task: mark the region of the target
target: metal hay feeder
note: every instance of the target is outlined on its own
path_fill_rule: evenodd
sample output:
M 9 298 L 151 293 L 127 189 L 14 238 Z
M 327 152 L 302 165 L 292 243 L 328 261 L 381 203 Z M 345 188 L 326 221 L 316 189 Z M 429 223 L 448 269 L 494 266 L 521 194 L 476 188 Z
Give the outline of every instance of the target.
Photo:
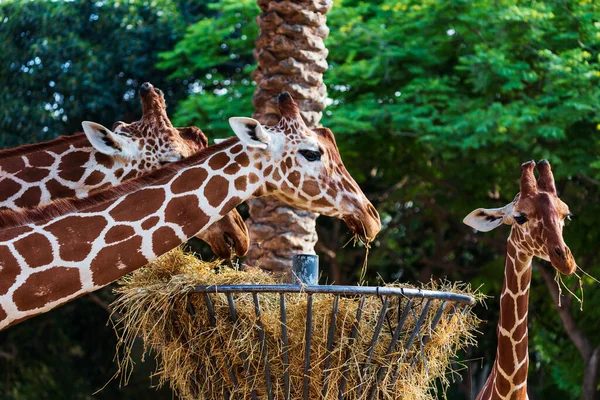
M 335 296 L 330 316 L 327 340 L 327 354 L 324 363 L 322 398 L 328 394 L 330 381 L 328 371 L 331 360 L 331 355 L 336 345 L 334 338 L 338 314 L 338 305 L 341 298 L 352 298 L 359 302 L 350 338 L 350 344 L 345 349 L 346 365 L 352 356 L 352 345 L 357 338 L 365 300 L 372 295 L 382 299 L 373 336 L 370 341 L 365 365 L 370 364 L 384 325 L 393 333 L 390 343 L 385 354 L 386 359 L 401 350 L 399 339 L 402 334 L 407 335 L 408 339 L 403 346 L 406 350 L 419 343 L 421 351 L 442 319 L 445 309 L 452 307 L 445 317 L 448 323 L 457 313 L 468 313 L 475 304 L 475 298 L 466 295 L 441 291 L 388 287 L 348 286 L 304 284 L 305 280 L 313 281 L 318 275 L 318 257 L 310 255 L 295 256 L 294 264 L 295 284 L 289 285 L 236 285 L 196 286 L 189 295 L 203 295 L 210 324 L 216 328 L 216 316 L 211 294 L 226 295 L 231 323 L 235 325 L 238 317 L 235 295 L 252 294 L 255 313 L 257 318 L 256 327 L 263 363 L 263 371 L 250 371 L 248 361 L 244 362 L 244 377 L 250 386 L 254 388 L 254 377 L 259 373 L 264 374 L 265 387 L 261 392 L 270 400 L 275 399 L 273 385 L 275 380 L 281 380 L 277 383 L 283 386 L 286 400 L 292 400 L 287 319 L 286 295 L 301 294 L 307 296 L 302 399 L 308 400 L 311 377 L 311 352 L 313 337 L 313 295 L 326 294 Z M 281 325 L 281 355 L 284 368 L 283 376 L 273 376 L 267 355 L 268 348 L 261 317 L 260 296 L 263 294 L 279 294 L 279 314 Z M 376 384 L 366 387 L 360 386 L 352 398 L 366 398 L 370 400 L 377 398 L 377 387 L 392 365 L 377 365 Z M 216 376 L 217 384 L 223 384 L 223 378 L 231 388 L 222 395 L 224 399 L 243 398 L 238 395 L 233 395 L 240 379 L 230 367 L 227 376 Z M 337 389 L 337 399 L 347 399 L 346 385 L 350 368 L 345 366 Z M 429 326 L 424 323 L 434 301 L 441 302 Z M 395 298 L 398 298 L 397 320 L 390 321 L 388 313 Z M 404 327 L 409 314 L 413 316 L 415 322 L 412 329 Z M 411 369 L 418 361 L 421 353 L 416 353 L 410 363 Z M 195 316 L 201 310 L 195 310 L 188 301 L 188 311 Z M 392 386 L 398 378 L 400 367 L 393 373 Z M 252 400 L 259 400 L 258 390 L 252 390 Z M 431 334 L 423 334 L 424 327 Z M 422 306 L 420 313 L 416 309 Z

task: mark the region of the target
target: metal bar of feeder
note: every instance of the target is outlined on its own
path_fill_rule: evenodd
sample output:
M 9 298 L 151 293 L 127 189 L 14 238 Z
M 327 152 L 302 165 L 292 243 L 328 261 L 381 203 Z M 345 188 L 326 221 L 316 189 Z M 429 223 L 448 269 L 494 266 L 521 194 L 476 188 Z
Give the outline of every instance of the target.
M 360 322 L 362 315 L 362 310 L 366 297 L 362 296 L 360 300 L 355 320 L 353 324 L 353 329 L 350 337 L 346 354 L 346 358 L 344 364 L 344 368 L 339 388 L 339 392 L 338 399 L 342 400 L 344 395 L 349 369 L 348 362 L 351 356 L 352 350 L 352 346 L 357 336 Z
M 338 311 L 340 295 L 337 295 L 334 300 L 331 316 L 328 335 L 327 348 L 327 353 L 325 359 L 324 370 L 322 395 L 323 399 L 326 396 L 329 383 L 329 369 L 331 362 L 331 355 L 333 350 L 334 342 L 334 338 L 336 327 L 336 320 Z
M 280 314 L 282 341 L 282 351 L 284 371 L 284 380 L 285 400 L 291 400 L 291 386 L 289 370 L 289 346 L 288 342 L 287 321 L 286 312 L 287 314 L 285 295 L 286 294 L 280 293 Z
M 220 344 L 224 348 L 225 346 L 224 341 L 216 329 L 217 328 L 217 324 L 214 306 L 211 299 L 209 294 L 205 292 L 205 301 L 207 308 L 209 312 L 209 319 L 211 324 L 214 328 Z M 232 384 L 233 384 L 234 392 L 238 387 L 238 382 L 232 367 L 232 363 L 228 355 L 225 353 L 225 359 L 230 376 Z
M 260 306 L 258 297 L 258 293 L 253 293 L 253 298 L 255 307 L 255 311 L 257 319 L 258 330 L 259 338 L 261 342 L 261 350 L 265 365 L 264 365 L 268 399 L 273 400 L 273 394 L 271 378 L 270 369 L 268 358 L 267 350 L 266 341 L 263 324 L 262 325 Z
M 399 307 L 398 314 L 398 324 L 395 330 L 391 341 L 385 356 L 389 362 L 390 357 L 395 348 L 401 332 L 405 322 L 412 307 L 413 299 L 409 299 L 404 307 L 402 314 L 400 314 L 401 302 L 400 298 L 398 306 Z M 372 400 L 377 392 L 377 388 L 379 385 L 389 366 L 381 365 L 378 370 L 377 377 L 376 385 L 372 387 L 371 391 L 367 399 Z
M 376 326 L 371 343 L 367 352 L 367 359 L 363 366 L 362 371 L 364 375 L 372 359 L 373 353 L 384 323 L 388 305 L 389 301 L 389 297 L 386 297 L 383 302 L 379 317 Z M 356 398 L 360 398 L 364 389 L 364 385 L 359 385 L 357 389 L 357 393 Z
M 420 342 L 421 346 L 421 350 L 431 339 L 431 336 L 433 333 L 442 316 L 447 303 L 445 300 L 440 306 L 437 311 L 431 324 L 430 329 L 431 334 L 425 335 Z M 412 361 L 410 369 L 412 369 L 419 359 L 419 354 L 417 354 Z
M 428 299 L 414 328 L 409 339 L 404 348 L 406 350 L 408 350 L 412 344 L 415 338 L 420 332 L 421 327 L 429 311 L 432 299 Z M 406 351 L 402 354 L 401 358 L 398 362 L 398 367 L 396 370 L 390 383 L 390 385 L 394 385 L 398 377 L 401 368 L 401 364 L 404 360 L 406 356 L 407 352 Z
M 253 376 L 250 372 L 250 368 L 248 356 L 245 352 L 243 352 L 240 354 L 243 360 L 243 365 L 246 377 L 248 383 L 252 389 L 251 394 L 253 400 L 258 400 L 258 396 L 257 392 L 253 389 L 254 387 L 254 381 Z M 228 301 L 230 314 L 232 323 L 235 325 L 238 319 L 237 311 L 235 307 L 234 299 L 231 293 L 227 293 L 227 297 Z
M 305 361 L 304 368 L 303 391 L 303 396 L 305 400 L 309 400 L 310 367 L 311 342 L 312 340 L 312 314 L 313 296 L 308 294 L 307 305 L 306 330 L 305 335 Z
M 301 287 L 293 285 L 275 285 L 257 284 L 255 285 L 207 285 L 197 286 L 189 292 L 192 293 L 202 293 L 206 292 L 215 293 L 293 293 L 320 294 L 338 294 L 346 296 L 363 295 L 398 296 L 413 298 L 424 298 L 440 300 L 445 300 L 472 305 L 475 304 L 475 299 L 469 296 L 461 294 L 408 288 L 388 287 L 349 286 L 310 285 Z

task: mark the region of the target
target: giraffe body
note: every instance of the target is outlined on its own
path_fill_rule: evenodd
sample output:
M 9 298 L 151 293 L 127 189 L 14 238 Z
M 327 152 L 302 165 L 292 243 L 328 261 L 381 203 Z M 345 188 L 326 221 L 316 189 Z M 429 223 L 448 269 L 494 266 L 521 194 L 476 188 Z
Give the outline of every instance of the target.
M 189 156 L 206 147 L 208 142 L 201 130 L 195 127 L 174 128 L 168 118 L 163 93 L 146 82 L 140 90 L 143 109 L 143 115 L 140 121 L 129 124 L 117 122 L 111 131 L 98 124 L 88 122 L 84 124 L 85 133 L 59 138 L 53 141 L 0 152 L 0 210 L 5 209 L 17 210 L 44 205 L 56 200 L 72 197 L 83 198 L 126 181 L 143 175 L 166 164 Z M 216 255 L 222 258 L 231 258 L 231 245 L 239 257 L 244 256 L 249 246 L 247 227 L 238 212 L 234 210 L 209 229 L 199 238 L 208 242 Z
M 350 228 L 366 241 L 372 241 L 381 226 L 377 212 L 345 169 L 330 130 L 310 130 L 303 125 L 291 96 L 283 94 L 280 100 L 283 118 L 277 126 L 264 128 L 257 121 L 244 118 L 232 119 L 231 124 L 239 138 L 232 138 L 149 174 L 83 199 L 59 200 L 44 207 L 18 212 L 8 211 L 0 212 L 0 244 L 0 329 L 51 309 L 72 299 L 100 288 L 153 260 L 220 219 L 242 202 L 254 196 L 274 195 L 297 207 L 344 219 Z
M 508 239 L 503 288 L 500 300 L 500 317 L 497 329 L 498 342 L 495 362 L 486 382 L 476 400 L 527 400 L 527 376 L 529 363 L 528 352 L 528 309 L 530 285 L 532 273 L 532 260 L 534 256 L 550 262 L 560 273 L 571 274 L 575 271 L 576 264 L 570 250 L 563 240 L 562 234 L 565 220 L 570 216 L 568 206 L 558 198 L 552 173 L 548 162 L 544 160 L 537 164 L 539 175 L 537 182 L 533 173 L 535 162 L 529 162 L 522 165 L 521 190 L 512 203 L 500 209 L 478 209 L 469 214 L 463 222 L 481 231 L 489 231 L 505 223 L 512 226 L 510 235 Z

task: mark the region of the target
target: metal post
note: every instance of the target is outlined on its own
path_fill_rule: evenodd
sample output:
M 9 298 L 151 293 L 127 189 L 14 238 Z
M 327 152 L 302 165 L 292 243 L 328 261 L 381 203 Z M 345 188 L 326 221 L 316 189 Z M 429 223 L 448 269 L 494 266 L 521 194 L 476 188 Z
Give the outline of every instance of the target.
M 318 285 L 319 269 L 319 260 L 318 255 L 308 254 L 299 254 L 293 256 L 293 270 L 292 268 L 293 276 L 292 281 L 294 285 L 306 284 L 307 285 Z

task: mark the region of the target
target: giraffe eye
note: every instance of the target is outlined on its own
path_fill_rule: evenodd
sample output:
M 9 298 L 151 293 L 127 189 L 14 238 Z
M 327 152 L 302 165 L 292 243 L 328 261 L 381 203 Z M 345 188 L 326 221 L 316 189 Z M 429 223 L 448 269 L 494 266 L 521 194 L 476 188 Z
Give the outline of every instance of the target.
M 566 222 L 570 222 L 575 217 L 574 214 L 570 213 L 566 215 L 565 220 Z
M 320 160 L 322 154 L 318 151 L 308 150 L 299 150 L 299 153 L 305 158 L 309 161 L 311 162 Z
M 527 222 L 528 220 L 526 216 L 519 214 L 514 216 L 514 220 L 520 225 L 521 225 Z

